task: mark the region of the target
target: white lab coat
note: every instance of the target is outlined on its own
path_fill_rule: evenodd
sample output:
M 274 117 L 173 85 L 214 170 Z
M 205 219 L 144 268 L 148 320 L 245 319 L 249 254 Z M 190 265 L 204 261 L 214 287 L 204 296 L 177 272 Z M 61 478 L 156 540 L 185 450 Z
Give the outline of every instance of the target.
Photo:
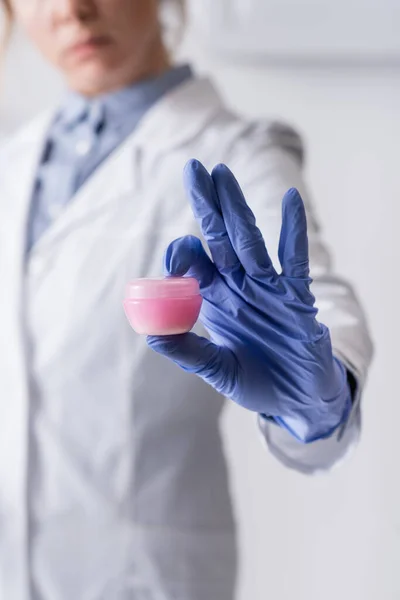
M 321 240 L 302 179 L 302 144 L 290 128 L 272 123 L 250 123 L 228 112 L 209 81 L 197 80 L 182 85 L 151 109 L 135 132 L 97 170 L 25 259 L 26 226 L 32 187 L 50 116 L 46 115 L 24 129 L 4 146 L 0 154 L 0 432 L 0 600 L 232 600 L 236 565 L 235 532 L 219 426 L 223 399 L 204 383 L 148 349 L 145 340 L 132 332 L 121 309 L 125 285 L 130 278 L 161 274 L 163 251 L 172 239 L 188 233 L 199 234 L 183 190 L 181 175 L 186 160 L 195 156 L 208 167 L 225 161 L 235 172 L 255 212 L 275 262 L 282 194 L 292 185 L 299 188 L 308 205 L 312 271 L 321 320 L 331 328 L 335 352 L 354 373 L 361 391 L 372 351 L 362 312 L 350 288 L 331 273 L 328 254 Z M 286 465 L 308 473 L 328 469 L 347 453 L 359 435 L 359 392 L 353 413 L 341 435 L 309 445 L 300 444 L 281 428 L 260 420 L 259 431 L 271 451 Z

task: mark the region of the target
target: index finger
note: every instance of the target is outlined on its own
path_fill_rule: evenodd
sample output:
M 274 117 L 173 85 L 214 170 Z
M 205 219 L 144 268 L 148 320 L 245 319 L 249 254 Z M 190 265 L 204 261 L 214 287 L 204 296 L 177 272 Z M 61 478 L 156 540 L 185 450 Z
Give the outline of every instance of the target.
M 184 171 L 184 182 L 194 215 L 200 226 L 204 237 L 209 247 L 214 263 L 219 271 L 230 269 L 239 263 L 238 258 L 232 246 L 222 215 L 219 201 L 212 178 L 203 165 L 199 161 L 192 159 L 186 165 Z
M 277 274 L 270 258 L 261 232 L 256 223 L 255 216 L 246 201 L 242 191 L 234 175 L 226 165 L 220 164 L 215 167 L 212 173 L 212 177 L 221 207 L 221 211 L 225 226 L 233 248 L 240 262 L 248 275 L 253 277 L 270 278 L 276 278 Z

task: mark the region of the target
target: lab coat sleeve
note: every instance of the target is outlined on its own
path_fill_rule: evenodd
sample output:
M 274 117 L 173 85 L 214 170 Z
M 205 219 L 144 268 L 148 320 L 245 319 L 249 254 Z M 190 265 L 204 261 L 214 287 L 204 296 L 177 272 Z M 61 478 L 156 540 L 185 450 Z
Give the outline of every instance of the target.
M 334 273 L 328 250 L 323 240 L 311 199 L 303 178 L 303 147 L 300 137 L 289 127 L 279 124 L 258 124 L 249 127 L 235 145 L 235 156 L 232 161 L 232 167 L 242 185 L 246 197 L 256 216 L 258 225 L 262 231 L 273 262 L 279 268 L 277 253 L 281 222 L 281 204 L 284 193 L 291 187 L 296 187 L 302 195 L 307 211 L 311 275 L 313 279 L 312 290 L 316 298 L 316 305 L 319 309 L 318 320 L 330 328 L 334 353 L 346 367 L 350 377 L 355 381 L 352 411 L 346 423 L 337 429 L 331 437 L 308 444 L 297 441 L 290 433 L 262 417 L 258 417 L 258 426 L 264 442 L 277 459 L 289 467 L 305 473 L 311 473 L 328 470 L 343 459 L 356 444 L 359 438 L 361 425 L 361 399 L 372 354 L 372 345 L 363 311 L 351 285 Z

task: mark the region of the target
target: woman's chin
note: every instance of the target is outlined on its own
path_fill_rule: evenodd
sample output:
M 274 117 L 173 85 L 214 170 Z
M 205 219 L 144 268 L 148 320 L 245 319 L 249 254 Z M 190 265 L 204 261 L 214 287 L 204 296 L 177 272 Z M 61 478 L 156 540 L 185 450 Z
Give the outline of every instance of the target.
M 68 86 L 75 91 L 84 95 L 93 96 L 111 91 L 119 86 L 116 70 L 107 65 L 103 62 L 92 60 L 85 63 L 81 63 L 78 68 L 74 68 L 68 77 Z

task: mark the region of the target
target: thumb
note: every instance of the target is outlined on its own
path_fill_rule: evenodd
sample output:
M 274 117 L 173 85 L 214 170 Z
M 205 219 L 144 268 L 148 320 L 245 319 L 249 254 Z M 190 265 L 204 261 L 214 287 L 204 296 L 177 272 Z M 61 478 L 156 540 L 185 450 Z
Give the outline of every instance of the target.
M 177 239 L 170 243 L 164 255 L 164 270 L 167 275 L 181 276 L 185 275 L 196 278 L 199 282 L 201 291 L 209 286 L 217 273 L 217 269 L 206 253 L 199 238 L 189 235 Z
M 218 346 L 209 340 L 192 333 L 167 336 L 148 336 L 147 343 L 154 351 L 165 356 L 177 364 L 186 371 L 198 375 L 220 393 L 227 396 L 233 395 L 235 384 L 233 373 L 237 372 L 235 355 L 227 348 Z

